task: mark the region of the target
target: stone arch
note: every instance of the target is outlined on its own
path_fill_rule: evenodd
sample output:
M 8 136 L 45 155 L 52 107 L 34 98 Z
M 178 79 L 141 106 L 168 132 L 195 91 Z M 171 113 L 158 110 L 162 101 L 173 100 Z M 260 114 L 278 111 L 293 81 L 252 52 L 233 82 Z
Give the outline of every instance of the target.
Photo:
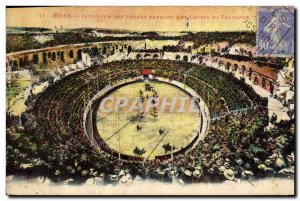
M 147 53 L 147 54 L 144 55 L 144 59 L 150 59 L 151 57 L 151 55 Z
M 8 59 L 6 59 L 6 71 L 10 71 L 8 70 L 10 66 L 9 63 Z
M 74 54 L 73 50 L 70 50 L 69 52 L 69 56 L 70 58 L 74 58 Z
M 114 46 L 110 53 L 110 55 L 114 55 L 115 53 L 115 51 Z
M 244 65 L 241 66 L 242 70 L 242 74 L 244 75 L 246 71 L 246 66 Z
M 154 54 L 153 57 L 153 59 L 158 59 L 159 57 L 159 55 L 158 54 Z
M 128 54 L 132 52 L 133 49 L 131 45 L 130 44 L 127 48 L 127 50 Z
M 231 63 L 229 62 L 227 62 L 225 67 L 228 72 L 230 68 L 231 67 Z
M 33 57 L 33 62 L 34 64 L 38 64 L 39 62 L 39 58 L 38 54 L 34 54 Z
M 102 55 L 105 55 L 107 53 L 107 49 L 108 48 L 104 47 L 103 46 Z
M 163 51 L 163 52 L 167 50 L 167 46 L 165 44 L 162 49 Z
M 251 57 L 253 56 L 252 51 L 248 51 L 248 56 Z
M 65 61 L 64 55 L 64 51 L 61 51 L 60 56 L 61 60 L 64 61 Z
M 180 55 L 176 55 L 175 59 L 179 61 L 180 61 L 181 58 Z
M 188 46 L 188 52 L 191 52 L 192 48 L 191 46 Z
M 21 57 L 19 59 L 19 66 L 24 66 L 25 64 L 24 59 L 25 58 Z
M 224 61 L 223 60 L 219 60 L 218 65 L 218 67 L 220 67 L 224 65 Z
M 43 63 L 46 64 L 47 64 L 48 60 L 47 62 L 47 53 L 45 51 L 42 55 Z
M 262 80 L 262 88 L 266 88 L 266 78 L 263 77 Z
M 188 62 L 188 56 L 186 55 L 183 56 L 183 61 Z
M 28 66 L 30 62 L 29 61 L 29 57 L 30 56 L 26 55 L 24 57 L 24 63 L 25 67 L 27 64 Z
M 251 79 L 253 70 L 252 69 L 250 66 L 248 73 L 249 79 L 250 80 Z
M 233 69 L 234 71 L 238 70 L 238 64 L 235 63 L 233 67 L 235 68 Z
M 92 46 L 91 51 L 93 55 L 98 55 L 99 52 L 97 47 L 95 47 L 97 46 L 93 47 Z
M 256 75 L 254 78 L 254 84 L 257 85 L 259 84 L 258 77 Z
M 199 62 L 199 64 L 202 64 L 203 62 L 204 57 L 203 56 L 199 56 L 198 58 Z
M 12 61 L 12 71 L 20 70 L 19 69 L 19 63 L 17 59 L 16 59 Z
M 54 62 L 56 59 L 56 53 L 54 52 L 52 52 L 51 58 Z
M 78 60 L 82 60 L 82 53 L 81 55 L 82 51 L 81 49 L 78 49 L 77 54 L 77 58 Z
M 141 54 L 137 54 L 136 57 L 137 60 L 141 59 Z
M 269 81 L 269 86 L 270 92 L 273 96 L 274 86 L 272 81 L 271 81 Z

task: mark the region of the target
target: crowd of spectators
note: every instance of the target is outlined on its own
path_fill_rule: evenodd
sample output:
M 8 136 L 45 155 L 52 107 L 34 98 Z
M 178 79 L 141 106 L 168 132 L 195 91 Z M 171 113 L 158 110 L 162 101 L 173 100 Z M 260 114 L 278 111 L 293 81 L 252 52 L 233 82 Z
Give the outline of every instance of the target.
M 81 182 L 91 178 L 100 178 L 109 183 L 121 179 L 120 172 L 124 171 L 131 175 L 131 179 L 139 178 L 144 179 L 156 179 L 162 181 L 170 181 L 177 180 L 181 183 L 203 182 L 244 179 L 249 180 L 269 176 L 293 175 L 295 142 L 294 135 L 294 120 L 274 122 L 270 130 L 265 128 L 269 125 L 268 109 L 260 104 L 261 98 L 250 87 L 227 74 L 213 69 L 183 62 L 154 60 L 142 61 L 128 61 L 117 61 L 93 67 L 81 72 L 77 72 L 63 78 L 50 86 L 43 92 L 31 98 L 27 105 L 28 110 L 21 116 L 22 126 L 18 125 L 15 118 L 8 118 L 7 139 L 7 174 L 19 174 L 31 172 L 42 175 L 58 182 L 65 181 L 71 178 L 76 182 Z M 193 88 L 208 102 L 209 109 L 215 117 L 212 121 L 206 137 L 194 148 L 183 154 L 167 160 L 153 160 L 145 161 L 121 160 L 110 153 L 104 142 L 98 141 L 99 147 L 93 146 L 89 138 L 84 134 L 83 121 L 83 114 L 88 101 L 100 90 L 113 83 L 123 79 L 139 76 L 142 69 L 152 69 L 155 76 L 159 76 L 183 82 L 186 73 L 189 69 L 190 75 L 186 80 L 188 85 Z M 232 113 L 231 110 L 246 109 Z M 217 108 L 222 111 L 217 114 Z M 219 100 L 213 104 L 214 99 Z

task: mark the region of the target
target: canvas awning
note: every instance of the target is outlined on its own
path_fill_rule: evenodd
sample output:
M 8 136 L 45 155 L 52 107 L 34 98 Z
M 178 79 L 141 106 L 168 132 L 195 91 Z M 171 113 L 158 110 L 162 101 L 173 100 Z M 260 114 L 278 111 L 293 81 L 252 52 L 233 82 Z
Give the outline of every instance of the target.
M 142 70 L 141 74 L 144 75 L 151 75 L 152 74 L 152 70 L 150 69 L 146 69 Z

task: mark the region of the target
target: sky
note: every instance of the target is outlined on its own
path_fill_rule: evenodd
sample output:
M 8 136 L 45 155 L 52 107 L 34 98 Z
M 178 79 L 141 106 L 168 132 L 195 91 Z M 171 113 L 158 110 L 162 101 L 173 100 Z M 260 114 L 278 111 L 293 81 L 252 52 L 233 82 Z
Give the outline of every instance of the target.
M 54 29 L 54 26 L 66 28 L 79 28 L 86 27 L 110 29 L 124 29 L 132 31 L 217 31 L 256 31 L 256 7 L 30 7 L 24 8 L 6 8 L 6 25 L 10 27 L 44 27 Z

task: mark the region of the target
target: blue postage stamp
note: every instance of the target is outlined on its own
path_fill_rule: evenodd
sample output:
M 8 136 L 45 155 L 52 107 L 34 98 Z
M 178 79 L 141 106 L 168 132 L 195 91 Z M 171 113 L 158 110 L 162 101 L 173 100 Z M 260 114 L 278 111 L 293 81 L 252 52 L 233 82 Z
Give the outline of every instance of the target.
M 288 7 L 258 7 L 258 13 L 257 44 L 257 55 L 272 56 L 289 56 L 294 55 L 294 8 Z

